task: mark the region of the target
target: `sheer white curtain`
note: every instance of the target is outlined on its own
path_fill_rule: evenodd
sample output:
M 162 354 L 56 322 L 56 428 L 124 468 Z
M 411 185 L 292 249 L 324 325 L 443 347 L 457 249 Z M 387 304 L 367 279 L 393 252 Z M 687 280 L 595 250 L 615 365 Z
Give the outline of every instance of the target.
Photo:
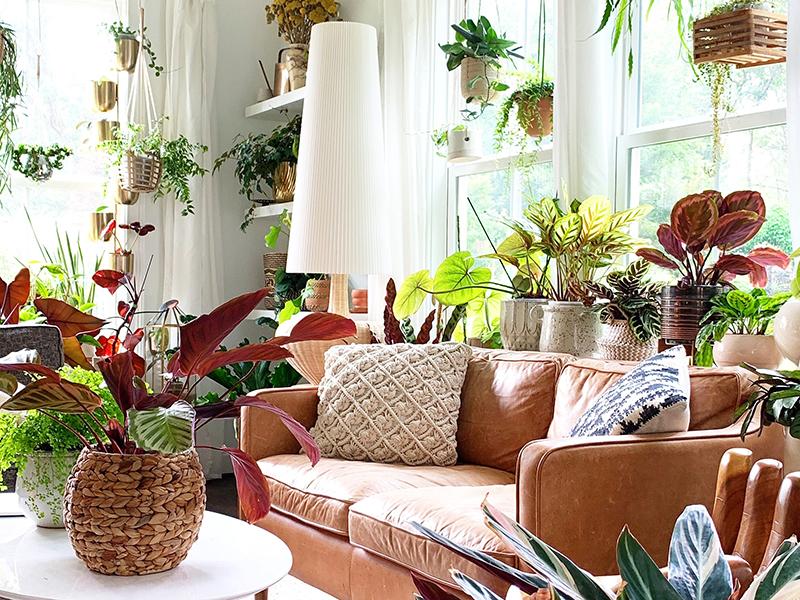
M 796 168 L 800 161 L 800 2 L 789 2 L 789 23 L 787 61 L 787 118 L 788 164 L 796 166 L 789 169 L 789 177 L 788 186 L 790 206 L 793 214 L 800 212 L 800 169 Z M 795 247 L 800 246 L 800 226 L 794 218 L 792 224 L 792 234 Z
M 610 43 L 607 30 L 592 36 L 602 17 L 603 3 L 580 0 L 559 0 L 557 19 L 557 60 L 554 119 L 554 163 L 557 189 L 561 195 L 568 194 L 566 201 L 595 194 L 610 195 L 613 188 L 610 170 L 610 153 L 613 149 L 613 87 L 614 61 L 610 51 Z

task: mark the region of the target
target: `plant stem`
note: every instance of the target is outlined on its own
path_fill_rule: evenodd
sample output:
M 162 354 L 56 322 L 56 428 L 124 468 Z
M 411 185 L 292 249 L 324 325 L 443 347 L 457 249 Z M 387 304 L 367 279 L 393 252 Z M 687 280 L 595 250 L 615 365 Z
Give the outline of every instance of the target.
M 475 216 L 483 232 L 490 244 L 495 254 L 498 254 L 497 248 L 488 233 L 470 197 L 467 195 L 467 201 Z M 499 260 L 500 264 L 510 283 L 515 295 L 519 293 L 503 261 Z
M 91 448 L 91 445 L 85 437 L 72 427 L 60 419 L 49 413 L 49 411 L 44 409 L 39 409 L 39 412 L 49 418 L 57 424 L 67 430 L 71 433 L 87 448 Z

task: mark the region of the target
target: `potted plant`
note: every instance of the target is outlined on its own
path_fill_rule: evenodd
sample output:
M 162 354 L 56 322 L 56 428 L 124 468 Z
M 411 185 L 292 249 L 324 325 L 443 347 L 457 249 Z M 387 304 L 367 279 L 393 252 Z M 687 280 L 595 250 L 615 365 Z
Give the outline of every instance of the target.
M 662 339 L 666 345 L 683 344 L 691 352 L 700 327 L 700 321 L 711 308 L 711 299 L 722 291 L 722 286 L 737 275 L 749 275 L 752 285 L 762 287 L 767 284 L 767 266 L 787 267 L 789 259 L 785 252 L 766 246 L 758 246 L 744 255 L 733 252 L 753 238 L 761 228 L 766 219 L 766 207 L 761 194 L 755 191 L 738 191 L 723 197 L 718 191 L 711 190 L 681 198 L 673 207 L 669 224 L 661 224 L 656 233 L 664 251 L 646 247 L 637 251 L 637 255 L 660 267 L 677 272 L 679 277 L 677 284 L 662 289 Z
M 483 113 L 497 94 L 508 89 L 507 85 L 498 79 L 502 65 L 501 61 L 523 57 L 516 51 L 521 48 L 516 43 L 497 33 L 484 15 L 477 20 L 467 19 L 451 26 L 455 33 L 454 43 L 439 44 L 447 56 L 447 67 L 450 72 L 461 67 L 461 94 L 468 104 L 476 100 L 479 106 L 478 112 L 467 109 L 463 112 L 468 121 L 474 119 Z
M 290 87 L 293 91 L 305 86 L 308 57 L 308 49 L 313 25 L 333 20 L 338 20 L 339 3 L 333 0 L 275 0 L 265 6 L 267 24 L 277 23 L 279 36 L 289 43 L 289 46 L 281 51 L 279 57 L 279 62 L 284 62 L 288 64 Z
M 114 38 L 116 49 L 116 62 L 117 70 L 130 72 L 134 70 L 137 62 L 140 45 L 137 32 L 120 21 L 116 21 L 107 26 L 108 31 Z M 163 66 L 158 65 L 158 59 L 153 49 L 152 44 L 146 33 L 146 26 L 141 33 L 141 47 L 148 56 L 148 66 L 158 78 L 163 71 Z
M 293 201 L 296 177 L 296 168 L 301 126 L 301 118 L 298 114 L 286 124 L 275 129 L 269 134 L 250 134 L 246 137 L 238 136 L 234 139 L 234 145 L 214 161 L 213 173 L 217 172 L 225 162 L 231 159 L 235 160 L 235 174 L 240 184 L 240 194 L 246 197 L 251 203 L 241 227 L 244 232 L 253 221 L 255 208 L 259 204 L 270 202 L 259 199 L 257 195 L 266 196 L 268 186 L 273 192 L 273 202 L 288 202 Z
M 135 221 L 129 224 L 117 223 L 116 219 L 112 219 L 101 233 L 101 239 L 106 242 L 114 240 L 114 248 L 113 252 L 109 254 L 109 268 L 113 270 L 122 272 L 131 275 L 134 269 L 134 256 L 133 251 L 140 238 L 147 235 L 155 230 L 154 224 L 143 224 L 138 221 Z M 133 239 L 126 238 L 126 244 L 123 244 L 117 236 L 117 229 L 123 230 L 129 232 L 133 235 Z
M 796 370 L 783 370 L 761 369 L 745 363 L 743 367 L 755 375 L 752 394 L 748 399 L 737 411 L 737 415 L 743 417 L 741 433 L 743 439 L 756 414 L 759 414 L 762 426 L 768 426 L 774 423 L 784 426 L 791 437 L 800 440 L 800 373 Z
M 20 144 L 14 148 L 12 168 L 32 181 L 41 182 L 49 180 L 55 171 L 62 169 L 64 159 L 73 154 L 72 149 L 56 144 L 48 146 Z
M 601 301 L 595 307 L 605 325 L 603 335 L 598 343 L 600 359 L 615 360 L 642 361 L 654 355 L 658 349 L 656 344 L 660 331 L 660 291 L 664 284 L 657 282 L 650 282 L 645 279 L 651 265 L 646 260 L 640 259 L 633 262 L 624 270 L 611 272 L 605 277 L 605 283 L 589 281 L 585 283 L 587 289 Z
M 449 163 L 470 162 L 482 157 L 480 138 L 477 130 L 463 123 L 448 127 L 437 128 L 433 131 L 431 138 L 435 146 L 437 155 L 447 159 Z
M 22 77 L 16 66 L 17 49 L 14 30 L 0 20 L 0 194 L 8 189 L 9 173 L 6 166 L 12 162 L 14 147 L 11 135 L 17 126 L 16 115 L 16 109 L 19 104 L 22 93 Z
M 306 309 L 312 312 L 324 312 L 328 310 L 330 293 L 330 280 L 324 275 L 318 278 L 309 279 L 303 294 Z
M 774 320 L 774 337 L 779 350 L 784 357 L 796 364 L 800 363 L 800 262 L 798 262 L 796 273 L 791 283 L 790 289 L 792 296 L 780 309 Z M 789 257 L 795 259 L 800 257 L 800 247 Z
M 89 422 L 76 415 L 64 415 L 64 421 L 75 433 L 58 425 L 44 412 L 33 410 L 23 413 L 0 413 L 0 472 L 13 467 L 17 470 L 16 491 L 23 514 L 41 527 L 63 527 L 63 494 L 67 479 L 76 461 L 82 445 L 76 433 L 86 438 L 101 433 L 99 426 L 107 424 L 109 417 L 122 421 L 122 416 L 104 383 L 100 373 L 79 368 L 65 367 L 58 372 L 64 380 L 86 386 L 102 399 L 102 407 L 95 410 Z
M 140 383 L 147 365 L 135 351 L 144 334 L 132 326 L 140 312 L 142 289 L 132 278 L 120 272 L 105 270 L 95 273 L 94 282 L 112 293 L 124 288 L 130 300 L 122 301 L 112 337 L 121 345 L 118 353 L 99 360 L 97 365 L 124 420 L 111 418 L 96 436 L 77 436 L 84 447 L 67 482 L 64 510 L 66 528 L 77 556 L 94 572 L 122 575 L 147 574 L 168 570 L 180 564 L 196 539 L 205 507 L 204 477 L 193 443 L 196 431 L 213 418 L 234 415 L 244 406 L 259 408 L 275 413 L 298 440 L 313 464 L 319 459 L 319 451 L 309 433 L 289 415 L 255 396 L 229 400 L 231 389 L 222 394 L 220 403 L 195 409 L 187 401 L 197 383 L 217 368 L 243 361 L 275 360 L 292 357 L 282 344 L 319 339 L 338 339 L 356 334 L 353 321 L 331 314 L 313 314 L 297 322 L 290 336 L 221 352 L 218 344 L 236 328 L 267 295 L 264 289 L 237 297 L 180 327 L 180 346 L 170 360 L 163 390 L 151 390 Z M 13 373 L 24 372 L 36 380 L 0 403 L 3 411 L 43 410 L 63 427 L 66 413 L 77 415 L 91 421 L 93 411 L 102 405 L 102 399 L 88 387 L 65 380 L 55 372 L 35 363 L 0 364 L 0 376 L 5 390 L 15 385 Z M 250 523 L 264 518 L 269 508 L 268 483 L 252 458 L 236 448 L 219 448 L 232 459 L 242 514 Z M 106 499 L 112 496 L 126 499 L 109 505 Z M 130 516 L 135 511 L 137 523 L 131 527 Z
M 527 141 L 525 135 L 538 141 L 552 133 L 553 125 L 553 104 L 554 84 L 542 74 L 539 78 L 529 74 L 520 86 L 501 103 L 494 134 L 496 150 L 500 151 L 505 145 L 523 149 Z M 520 130 L 524 135 L 521 139 L 513 134 L 516 128 L 512 126 L 512 112 L 516 113 L 515 118 Z
M 124 128 L 120 128 L 112 141 L 100 144 L 109 154 L 110 164 L 119 169 L 120 187 L 127 192 L 140 193 L 148 193 L 155 192 L 154 198 L 158 199 L 174 192 L 176 200 L 184 205 L 181 214 L 185 216 L 194 212 L 189 183 L 191 178 L 204 175 L 207 171 L 196 162 L 195 156 L 208 150 L 203 144 L 190 142 L 185 136 L 181 135 L 172 140 L 165 139 L 161 134 L 162 120 L 153 124 L 148 134 L 141 124 L 131 124 Z
M 116 82 L 106 78 L 102 78 L 92 82 L 93 86 L 94 105 L 96 111 L 103 113 L 110 111 L 116 106 L 118 99 L 118 85 Z

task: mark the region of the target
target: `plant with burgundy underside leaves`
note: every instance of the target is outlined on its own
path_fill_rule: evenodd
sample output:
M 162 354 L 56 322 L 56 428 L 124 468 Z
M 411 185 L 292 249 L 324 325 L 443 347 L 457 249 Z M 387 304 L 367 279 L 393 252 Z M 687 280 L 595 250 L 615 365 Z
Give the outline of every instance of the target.
M 108 242 L 113 238 L 116 242 L 116 247 L 114 251 L 116 254 L 127 255 L 132 253 L 135 246 L 139 239 L 156 230 L 153 224 L 141 224 L 138 220 L 129 224 L 117 223 L 116 219 L 112 219 L 103 230 L 101 234 L 102 240 Z M 125 230 L 133 233 L 133 239 L 129 241 L 127 248 L 119 239 L 116 234 L 117 229 Z
M 93 413 L 101 407 L 102 399 L 85 386 L 62 379 L 57 372 L 35 363 L 0 364 L 0 389 L 10 395 L 17 387 L 14 373 L 25 372 L 35 380 L 0 403 L 1 410 L 23 411 L 35 409 L 69 429 L 60 415 L 73 414 L 96 426 L 89 429 L 98 433 L 91 439 L 76 435 L 86 447 L 105 452 L 129 454 L 152 453 L 172 454 L 189 450 L 193 445 L 195 431 L 214 418 L 236 415 L 242 406 L 261 408 L 275 414 L 296 438 L 313 464 L 319 459 L 319 450 L 310 434 L 286 412 L 255 396 L 229 398 L 233 387 L 223 394 L 217 404 L 196 410 L 186 401 L 199 381 L 216 369 L 234 363 L 285 359 L 292 356 L 286 345 L 300 341 L 341 339 L 355 335 L 355 324 L 347 318 L 325 313 L 315 313 L 304 318 L 295 325 L 290 335 L 229 350 L 218 350 L 220 344 L 268 295 L 265 289 L 242 295 L 180 327 L 180 346 L 170 360 L 163 389 L 151 391 L 144 382 L 145 363 L 135 350 L 142 337 L 141 329 L 134 329 L 132 325 L 137 314 L 142 290 L 128 274 L 104 269 L 92 277 L 96 284 L 114 293 L 122 287 L 131 298 L 119 306 L 119 322 L 113 334 L 116 352 L 99 360 L 97 366 L 124 417 L 123 423 L 111 417 L 106 425 L 97 423 Z M 250 523 L 263 518 L 269 510 L 269 491 L 265 479 L 253 459 L 237 448 L 216 448 L 231 457 L 243 514 Z M 165 304 L 162 310 L 172 310 L 173 302 Z
M 789 255 L 778 249 L 767 246 L 756 247 L 745 255 L 732 252 L 755 237 L 766 220 L 766 206 L 760 193 L 755 191 L 736 191 L 724 197 L 719 191 L 710 190 L 684 197 L 676 203 L 672 210 L 670 223 L 660 225 L 656 235 L 665 252 L 651 247 L 637 250 L 637 255 L 660 267 L 679 272 L 678 287 L 685 287 L 728 283 L 737 275 L 748 275 L 753 286 L 764 287 L 768 281 L 766 267 L 775 266 L 785 269 L 789 263 Z

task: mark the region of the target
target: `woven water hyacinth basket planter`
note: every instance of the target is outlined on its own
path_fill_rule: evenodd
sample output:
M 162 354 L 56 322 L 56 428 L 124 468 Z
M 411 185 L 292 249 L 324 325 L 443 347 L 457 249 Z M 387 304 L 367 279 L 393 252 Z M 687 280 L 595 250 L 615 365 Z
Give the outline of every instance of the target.
M 124 190 L 131 192 L 142 193 L 152 193 L 158 188 L 162 173 L 162 161 L 157 157 L 153 155 L 143 156 L 137 155 L 131 152 L 127 152 L 123 157 L 119 169 L 120 187 Z
M 90 570 L 107 575 L 144 575 L 170 570 L 183 561 L 198 535 L 206 504 L 205 481 L 197 453 L 193 450 L 173 455 L 151 454 L 114 454 L 83 449 L 66 485 L 64 522 L 76 554 Z

